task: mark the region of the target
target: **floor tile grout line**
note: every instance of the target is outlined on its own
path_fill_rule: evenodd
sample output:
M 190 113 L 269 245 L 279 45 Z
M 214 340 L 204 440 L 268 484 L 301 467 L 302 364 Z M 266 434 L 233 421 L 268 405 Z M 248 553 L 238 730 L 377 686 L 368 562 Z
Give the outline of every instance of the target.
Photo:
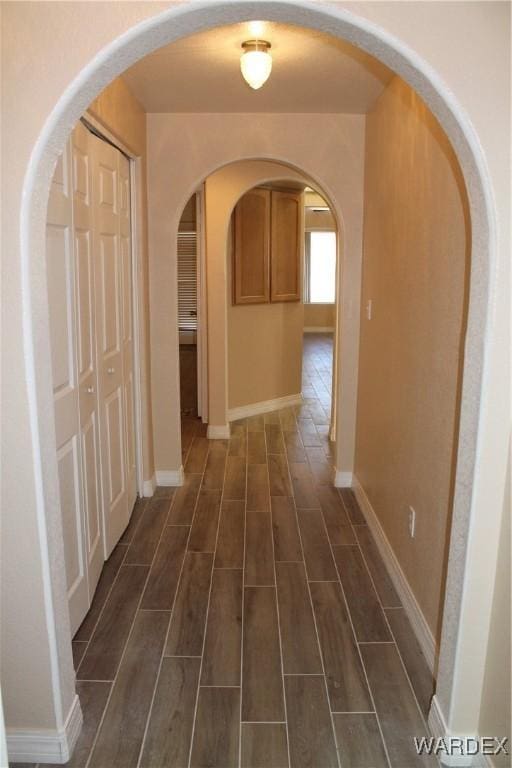
M 97 628 L 113 589 L 117 581 L 127 555 L 130 546 L 128 545 L 109 589 L 105 598 L 105 600 L 101 608 L 89 638 L 87 641 L 87 646 L 81 658 L 80 663 L 75 673 L 75 681 L 80 682 L 81 680 L 77 675 L 84 658 L 88 651 L 90 643 L 94 637 Z M 134 537 L 140 523 L 140 519 L 134 532 Z
M 242 724 L 259 725 L 286 725 L 286 720 L 277 721 L 273 721 L 269 720 L 268 721 L 260 720 L 245 720 L 241 721 Z
M 218 516 L 214 548 L 212 560 L 212 567 L 204 625 L 203 639 L 198 678 L 198 685 L 196 695 L 190 740 L 189 751 L 187 766 L 190 766 L 192 755 L 196 724 L 200 689 L 201 687 L 201 681 L 204 659 L 204 654 L 208 625 L 208 621 L 213 583 L 214 564 L 216 555 L 219 534 L 225 484 L 227 469 L 227 451 L 226 453 L 226 460 L 224 466 L 224 476 L 221 493 L 219 501 L 219 512 Z M 203 478 L 198 493 L 198 500 L 204 481 L 204 474 L 206 471 L 207 462 L 210 451 L 210 442 L 204 466 Z
M 338 581 L 351 627 L 354 641 L 360 660 L 365 677 L 368 690 L 371 699 L 385 751 L 386 757 L 391 768 L 391 762 L 384 738 L 373 695 L 366 670 L 358 643 L 351 615 L 334 555 L 333 547 L 327 529 L 323 509 L 320 509 L 321 517 L 334 564 L 338 577 Z M 308 580 L 308 588 L 315 626 L 324 676 L 327 698 L 336 748 L 338 762 L 341 766 L 340 755 L 340 751 L 338 743 L 331 704 L 327 687 L 323 657 L 312 599 Z M 302 548 L 302 534 L 299 527 L 299 535 Z M 306 577 L 307 579 L 307 568 L 305 562 Z M 338 493 L 343 506 L 343 501 Z M 297 516 L 297 525 L 298 523 L 298 514 Z
M 96 747 L 100 732 L 104 722 L 107 710 L 111 700 L 113 693 L 132 634 L 143 598 L 150 576 L 151 572 L 162 537 L 165 526 L 164 522 L 148 571 L 137 605 L 123 649 L 105 706 L 98 724 L 85 766 L 84 768 L 89 768 L 93 753 Z M 169 515 L 174 493 L 173 496 L 169 501 L 169 506 L 166 519 L 167 520 Z M 134 533 L 134 539 L 139 527 L 139 525 Z
M 316 636 L 318 649 L 321 663 L 324 686 L 331 724 L 332 734 L 336 752 L 336 760 L 340 768 L 341 768 L 337 739 L 334 724 L 334 720 L 331 709 L 323 656 L 316 619 L 311 593 L 308 577 L 307 565 L 305 555 L 302 537 L 302 533 L 300 529 L 296 503 L 295 494 L 293 493 L 293 501 L 300 545 L 304 562 L 304 569 L 306 577 L 306 582 L 310 605 L 312 613 Z M 288 459 L 286 456 L 288 472 L 291 480 L 291 474 Z M 292 492 L 295 491 L 292 484 Z
M 139 766 L 144 750 L 148 732 L 161 673 L 167 643 L 179 589 L 181 582 L 185 560 L 188 552 L 188 546 L 199 500 L 204 473 L 206 470 L 206 460 L 201 479 L 201 483 L 198 489 L 193 512 L 190 524 L 182 561 L 173 599 L 168 623 L 163 645 L 158 669 L 149 706 L 145 725 L 137 762 L 137 766 Z M 174 492 L 166 521 L 170 518 L 171 512 L 177 492 Z M 155 552 L 155 557 L 166 526 L 165 524 L 160 539 Z M 192 439 L 189 449 L 190 450 L 193 441 Z
M 336 570 L 338 574 L 338 581 L 351 627 L 354 641 L 365 678 L 371 701 L 373 706 L 378 727 L 389 768 L 393 768 L 387 745 L 384 736 L 372 689 L 370 684 L 368 675 L 355 630 L 352 615 L 349 607 L 338 566 L 335 559 L 333 546 L 328 536 L 329 545 L 331 549 L 331 553 L 334 560 Z M 340 494 L 338 494 L 342 505 L 348 516 L 346 508 Z M 351 523 L 350 516 L 348 521 Z
M 391 643 L 395 645 L 396 651 L 406 678 L 408 682 L 416 705 L 427 734 L 430 734 L 427 718 L 425 718 L 423 711 L 420 706 L 416 693 L 394 634 L 381 599 L 376 587 L 372 574 L 356 533 L 354 530 L 354 535 L 363 561 L 367 572 L 369 576 L 380 607 L 384 616 L 384 619 L 390 633 L 392 639 Z M 404 606 L 395 606 L 398 608 Z M 370 531 L 373 540 L 373 536 Z
M 243 546 L 242 561 L 242 592 L 241 623 L 240 654 L 240 690 L 239 713 L 239 731 L 238 754 L 238 767 L 242 768 L 242 720 L 243 688 L 244 641 L 245 605 L 245 578 L 246 556 L 246 534 L 247 512 L 248 471 L 248 430 L 246 421 L 245 426 L 246 449 L 245 454 L 245 483 L 244 506 Z
M 368 559 L 360 542 L 356 529 L 356 527 L 363 527 L 367 529 L 376 548 L 379 557 L 381 557 L 375 541 L 365 518 L 365 524 L 356 526 L 352 524 L 354 536 L 362 558 L 371 581 L 380 606 L 383 611 L 389 606 L 385 606 L 383 601 L 377 589 L 377 585 L 370 568 Z M 396 590 L 387 570 L 383 562 L 384 569 L 394 589 Z M 402 604 L 394 607 L 404 608 Z M 361 514 L 364 516 L 361 509 Z M 399 599 L 397 592 L 397 598 Z
M 277 584 L 277 576 L 275 554 L 275 548 L 273 522 L 273 518 L 272 499 L 270 495 L 270 479 L 268 463 L 268 452 L 267 455 L 267 473 L 269 484 L 269 502 L 270 516 L 271 538 L 273 565 L 275 588 L 274 588 L 279 646 L 280 658 L 283 705 L 285 718 L 285 724 L 287 747 L 288 767 L 291 768 L 290 743 L 285 681 L 284 676 L 284 662 L 282 646 L 281 624 Z M 289 471 L 285 445 L 285 459 L 290 485 L 290 489 L 293 493 Z M 281 421 L 281 417 L 279 415 L 279 421 L 281 432 L 281 437 L 284 446 L 284 438 Z M 266 432 L 265 434 L 265 450 L 267 448 Z

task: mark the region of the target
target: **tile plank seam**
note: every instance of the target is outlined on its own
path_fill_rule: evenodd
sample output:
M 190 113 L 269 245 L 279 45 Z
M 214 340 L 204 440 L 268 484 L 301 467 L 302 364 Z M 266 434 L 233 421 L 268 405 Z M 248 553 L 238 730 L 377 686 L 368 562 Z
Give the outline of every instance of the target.
M 217 521 L 217 526 L 215 539 L 214 554 L 212 561 L 212 573 L 210 579 L 209 591 L 208 595 L 207 606 L 204 623 L 204 629 L 202 649 L 198 679 L 198 687 L 196 695 L 191 736 L 190 741 L 188 764 L 190 767 L 195 736 L 198 705 L 199 701 L 200 685 L 203 669 L 205 645 L 206 641 L 210 604 L 213 582 L 213 569 L 215 558 L 215 554 L 217 547 L 221 513 L 226 475 L 227 467 L 227 460 L 224 467 L 224 480 L 219 503 L 219 513 Z M 202 483 L 198 495 L 198 500 L 201 492 Z M 205 470 L 206 468 L 207 459 L 205 462 Z M 204 480 L 204 471 L 203 473 L 203 482 Z
M 144 583 L 130 629 L 123 650 L 109 694 L 90 750 L 88 760 L 85 768 L 88 768 L 92 760 L 95 748 L 98 741 L 109 706 L 116 684 L 134 627 L 136 619 L 151 572 L 151 568 L 157 552 L 160 541 L 163 535 L 163 531 L 165 527 L 165 521 L 157 544 L 154 552 L 152 562 L 148 570 L 148 574 Z M 166 519 L 167 520 L 170 513 L 172 499 L 169 499 L 169 506 Z
M 189 528 L 185 549 L 175 590 L 171 611 L 162 649 L 159 666 L 155 680 L 154 688 L 149 707 L 146 720 L 143 737 L 140 748 L 137 766 L 139 766 L 142 759 L 147 735 L 159 682 L 168 639 L 181 580 L 192 529 L 200 496 L 200 492 L 204 475 L 206 471 L 206 460 L 203 470 L 201 483 L 199 487 Z M 175 501 L 176 494 L 175 492 L 169 509 L 168 520 L 171 514 L 172 507 Z M 193 440 L 192 438 L 189 448 L 189 452 L 192 447 Z

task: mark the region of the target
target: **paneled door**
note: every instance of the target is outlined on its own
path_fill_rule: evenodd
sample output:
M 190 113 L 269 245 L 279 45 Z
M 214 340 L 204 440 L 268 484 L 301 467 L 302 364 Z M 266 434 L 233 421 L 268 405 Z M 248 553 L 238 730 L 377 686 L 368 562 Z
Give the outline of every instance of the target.
M 89 140 L 90 134 L 82 123 L 78 123 L 73 132 L 71 141 L 74 249 L 77 319 L 76 333 L 81 451 L 83 482 L 83 506 L 85 521 L 85 541 L 90 601 L 93 596 L 101 571 L 104 559 L 101 513 L 102 509 L 98 390 L 96 357 L 95 306 L 93 243 L 92 165 Z
M 234 266 L 233 285 L 234 291 L 233 304 L 242 304 L 265 303 L 269 301 L 270 223 L 270 191 L 266 189 L 254 188 L 244 195 L 236 205 L 234 213 L 235 224 L 234 233 Z
M 131 329 L 128 341 L 124 325 L 126 272 L 131 272 L 129 232 L 121 223 L 129 225 L 129 214 L 122 215 L 122 207 L 129 211 L 129 189 L 121 180 L 121 153 L 111 145 L 91 134 L 89 141 L 92 148 L 93 171 L 94 240 L 97 350 L 103 490 L 103 516 L 105 557 L 108 557 L 128 523 L 134 497 L 130 486 L 132 473 L 128 453 L 128 433 L 133 431 L 133 403 L 127 409 L 127 389 L 134 388 L 125 381 L 124 371 L 125 356 L 130 357 L 129 369 L 132 373 L 131 357 L 126 352 L 131 345 Z M 134 441 L 130 439 L 130 449 L 134 451 Z M 132 414 L 130 424 L 127 410 Z
M 63 154 L 59 159 L 51 186 L 47 218 L 46 241 L 50 331 L 52 340 L 51 351 L 58 474 L 59 481 L 65 561 L 65 569 L 71 628 L 75 632 L 89 608 L 89 594 L 87 574 L 87 556 L 85 518 L 82 512 L 83 505 L 82 443 L 79 412 L 80 384 L 78 373 L 76 289 L 73 230 L 71 154 L 69 142 Z
M 301 289 L 301 267 L 303 259 L 304 226 L 303 213 L 303 193 L 290 191 L 272 191 L 271 209 L 272 213 L 271 238 L 271 302 L 300 301 Z

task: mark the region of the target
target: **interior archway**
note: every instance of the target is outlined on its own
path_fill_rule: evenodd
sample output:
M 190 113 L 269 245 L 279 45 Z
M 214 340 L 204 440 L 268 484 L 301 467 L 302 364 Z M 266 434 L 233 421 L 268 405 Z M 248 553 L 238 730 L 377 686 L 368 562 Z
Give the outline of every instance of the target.
M 61 558 L 58 536 L 54 536 L 54 521 L 59 516 L 55 462 L 50 428 L 51 378 L 46 353 L 48 346 L 46 293 L 39 288 L 45 284 L 44 241 L 44 215 L 52 169 L 70 128 L 97 93 L 127 66 L 163 44 L 198 30 L 245 19 L 251 15 L 251 8 L 242 3 L 212 3 L 203 9 L 172 9 L 130 31 L 127 35 L 110 44 L 81 74 L 64 95 L 48 121 L 34 150 L 25 182 L 21 224 L 22 265 L 24 294 L 24 327 L 25 359 L 30 381 L 32 443 L 38 470 L 38 511 L 43 541 L 50 540 L 42 559 L 46 564 L 46 590 L 56 649 L 52 661 L 56 680 L 60 678 L 58 647 L 69 639 L 60 635 L 57 618 L 65 601 L 60 584 L 53 581 L 50 560 Z M 385 33 L 343 11 L 316 9 L 305 3 L 268 2 L 258 8 L 270 19 L 282 19 L 313 28 L 328 28 L 331 34 L 348 39 L 384 61 L 416 89 L 440 121 L 455 148 L 467 185 L 471 211 L 473 248 L 472 271 L 471 290 L 466 348 L 460 434 L 447 603 L 445 612 L 439 696 L 446 707 L 450 698 L 458 619 L 471 505 L 472 483 L 474 470 L 489 279 L 494 259 L 494 222 L 484 162 L 473 129 L 442 84 L 418 56 Z
M 341 209 L 338 202 L 333 202 L 330 196 L 323 188 L 321 182 L 308 173 L 277 159 L 256 159 L 252 157 L 229 162 L 215 169 L 205 178 L 206 188 L 217 180 L 221 186 L 224 205 L 220 206 L 222 213 L 215 219 L 218 226 L 212 226 L 212 215 L 209 216 L 209 230 L 213 232 L 212 242 L 206 244 L 207 257 L 206 268 L 208 288 L 208 328 L 209 348 L 208 352 L 209 366 L 209 436 L 226 436 L 228 432 L 228 383 L 227 378 L 228 362 L 226 312 L 230 302 L 225 260 L 221 258 L 228 250 L 229 227 L 231 215 L 238 199 L 253 187 L 278 181 L 296 183 L 299 179 L 317 189 L 328 202 L 336 223 L 337 231 L 340 232 Z M 341 282 L 343 255 L 340 238 L 338 238 L 338 257 L 337 296 L 341 297 Z M 176 447 L 176 455 L 182 455 L 179 443 Z M 333 404 L 333 414 L 337 404 L 337 396 Z M 340 376 L 340 372 L 335 370 L 335 380 Z M 335 354 L 335 359 L 339 361 L 339 356 Z M 334 415 L 333 424 L 337 421 Z

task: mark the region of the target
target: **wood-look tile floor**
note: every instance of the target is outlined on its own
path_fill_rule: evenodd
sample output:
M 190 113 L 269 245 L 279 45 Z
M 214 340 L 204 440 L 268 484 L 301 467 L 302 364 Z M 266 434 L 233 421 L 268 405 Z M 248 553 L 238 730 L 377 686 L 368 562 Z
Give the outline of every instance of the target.
M 183 421 L 185 485 L 177 490 L 160 488 L 151 500 L 137 502 L 129 527 L 104 568 L 91 610 L 73 640 L 77 687 L 84 715 L 84 727 L 70 765 L 82 768 L 207 768 L 411 768 L 438 763 L 415 756 L 413 737 L 426 735 L 425 719 L 433 686 L 432 678 L 352 492 L 333 488 L 332 447 L 328 439 L 332 349 L 330 337 L 307 335 L 304 346 L 304 405 L 233 423 L 230 441 L 207 441 L 203 424 L 196 420 Z

